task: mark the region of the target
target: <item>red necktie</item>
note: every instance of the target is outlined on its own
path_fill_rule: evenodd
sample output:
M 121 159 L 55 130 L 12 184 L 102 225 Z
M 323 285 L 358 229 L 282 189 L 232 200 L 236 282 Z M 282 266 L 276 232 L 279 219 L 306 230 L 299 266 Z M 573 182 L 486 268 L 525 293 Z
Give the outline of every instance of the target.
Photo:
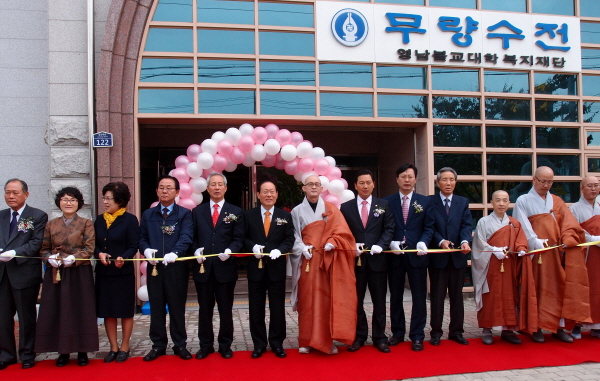
M 367 201 L 365 200 L 362 201 L 361 218 L 362 222 L 364 227 L 366 228 L 367 223 L 368 219 L 368 215 L 369 213 L 367 207 Z
M 408 196 L 405 195 L 403 198 L 402 209 L 404 224 L 408 223 L 407 222 L 408 214 L 408 207 L 409 209 L 408 202 Z
M 212 218 L 213 226 L 216 226 L 219 216 L 219 206 L 218 204 L 214 204 L 213 209 L 214 207 L 214 213 L 213 211 Z

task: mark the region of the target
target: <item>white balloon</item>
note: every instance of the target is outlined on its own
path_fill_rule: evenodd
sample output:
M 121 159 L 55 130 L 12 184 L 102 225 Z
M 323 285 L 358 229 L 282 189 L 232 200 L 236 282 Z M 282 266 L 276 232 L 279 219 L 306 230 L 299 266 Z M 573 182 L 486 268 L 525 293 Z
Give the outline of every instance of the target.
M 297 152 L 296 147 L 290 144 L 288 144 L 281 148 L 281 156 L 284 160 L 289 161 L 294 160 L 296 157 Z
M 347 189 L 343 191 L 341 197 L 340 195 L 340 199 L 341 203 L 354 199 L 355 197 L 354 193 L 351 190 Z
M 302 181 L 303 185 L 305 183 L 307 178 L 310 176 L 314 176 L 317 174 L 313 171 L 309 172 L 308 172 L 304 174 L 303 173 L 302 179 Z
M 178 197 L 177 195 L 175 198 L 175 203 L 178 203 L 180 199 L 179 195 Z
M 201 144 L 201 146 L 203 153 L 208 153 L 212 155 L 216 154 L 217 152 L 217 142 L 211 139 L 205 139 Z
M 329 163 L 331 168 L 335 167 L 336 166 L 336 162 L 334 158 L 330 156 L 326 156 L 324 157 Z
M 225 134 L 227 138 L 232 144 L 233 146 L 237 146 L 242 135 L 240 131 L 236 128 L 232 127 L 227 130 Z
M 337 179 L 335 180 L 330 181 L 328 189 L 329 193 L 337 196 L 341 196 L 344 190 L 344 184 L 341 180 Z
M 314 161 L 325 157 L 325 151 L 320 147 L 314 147 L 311 153 L 311 156 Z
M 246 157 L 242 164 L 247 167 L 250 167 L 254 165 L 255 163 L 255 161 L 250 154 L 251 153 L 247 153 L 246 156 Z M 266 154 L 265 152 L 265 156 L 266 158 Z
M 300 171 L 298 171 L 294 176 L 294 177 L 297 181 L 302 182 L 302 177 L 305 175 Z
M 147 285 L 144 285 L 139 288 L 137 292 L 137 295 L 139 299 L 145 302 L 150 300 L 149 299 Z
M 193 192 L 194 193 L 200 193 L 204 192 L 207 188 L 207 180 L 202 177 L 192 179 L 189 183 L 192 188 Z
M 301 142 L 297 147 L 297 156 L 300 158 L 305 158 L 310 156 L 312 152 L 312 147 L 313 149 L 312 143 L 308 142 Z
M 218 143 L 219 141 L 224 139 L 225 137 L 225 133 L 221 131 L 218 131 L 214 133 L 213 134 L 211 138 L 211 139 Z
M 174 169 L 170 171 L 169 171 L 168 175 L 170 176 L 174 175 L 173 174 Z
M 187 167 L 187 174 L 193 179 L 200 177 L 202 174 L 202 169 L 197 162 L 191 162 Z
M 273 139 L 269 139 L 264 143 L 264 147 L 267 154 L 271 155 L 275 155 L 280 152 L 279 151 L 281 147 L 279 142 L 277 140 Z
M 329 187 L 329 179 L 325 176 L 319 176 L 319 177 L 321 184 L 322 188 L 323 186 L 323 191 L 327 191 Z
M 250 153 L 251 158 L 256 161 L 261 161 L 265 158 L 267 154 L 263 145 L 259 144 L 255 144 Z
M 226 166 L 225 171 L 230 172 L 232 172 L 236 170 L 237 166 L 237 164 L 231 161 L 229 161 L 227 167 Z
M 198 205 L 203 202 L 203 195 L 200 193 L 192 193 L 191 197 L 194 202 Z
M 198 156 L 197 161 L 198 163 L 202 169 L 207 169 L 211 168 L 214 163 L 214 159 L 212 154 L 208 152 L 203 152 Z
M 239 127 L 239 130 L 242 136 L 249 135 L 251 135 L 254 128 L 251 124 L 245 123 Z

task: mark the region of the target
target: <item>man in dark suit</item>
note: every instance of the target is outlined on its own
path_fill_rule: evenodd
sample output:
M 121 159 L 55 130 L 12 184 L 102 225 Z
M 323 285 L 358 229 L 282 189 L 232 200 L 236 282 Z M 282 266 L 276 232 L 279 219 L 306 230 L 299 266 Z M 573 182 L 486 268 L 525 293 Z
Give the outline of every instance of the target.
M 403 305 L 404 283 L 407 274 L 412 297 L 412 308 L 410 325 L 409 338 L 412 342 L 412 351 L 423 351 L 424 330 L 427 314 L 426 304 L 427 290 L 427 267 L 428 261 L 427 248 L 433 236 L 434 230 L 434 220 L 431 204 L 427 197 L 414 192 L 418 171 L 414 165 L 406 163 L 396 170 L 396 180 L 400 191 L 385 198 L 390 204 L 395 222 L 395 228 L 393 240 L 390 245 L 393 253 L 388 254 L 388 260 L 390 295 L 390 308 L 392 336 L 387 343 L 393 346 L 404 341 L 406 326 Z M 419 250 L 418 252 L 403 253 L 400 249 Z
M 357 257 L 355 269 L 357 296 L 358 301 L 356 337 L 354 343 L 348 347 L 348 351 L 353 352 L 358 351 L 364 344 L 367 339 L 368 331 L 368 324 L 363 302 L 368 285 L 373 305 L 372 328 L 373 345 L 380 351 L 384 353 L 390 353 L 385 334 L 387 279 L 386 256 L 381 252 L 388 247 L 394 231 L 394 220 L 387 201 L 372 196 L 375 185 L 372 172 L 368 170 L 359 170 L 356 176 L 355 185 L 358 195 L 356 199 L 350 200 L 342 204 L 340 209 L 356 241 Z M 363 253 L 363 249 L 371 251 Z
M 148 209 L 143 213 L 140 224 L 140 240 L 139 249 L 149 261 L 147 283 L 151 317 L 149 336 L 153 343 L 151 351 L 146 354 L 143 361 L 152 361 L 165 354 L 168 341 L 166 329 L 166 308 L 168 304 L 170 320 L 170 330 L 174 353 L 184 360 L 188 360 L 192 358 L 191 354 L 186 347 L 187 334 L 185 324 L 185 306 L 187 295 L 189 276 L 189 264 L 185 261 L 175 261 L 178 257 L 184 255 L 192 243 L 193 233 L 193 228 L 190 210 L 179 206 L 175 203 L 175 199 L 179 193 L 180 186 L 177 178 L 169 176 L 160 176 L 157 186 L 157 195 L 160 203 L 155 207 Z M 152 258 L 163 258 L 163 261 L 156 261 Z
M 436 183 L 440 190 L 439 194 L 429 196 L 433 205 L 435 220 L 435 232 L 432 242 L 442 249 L 450 249 L 459 245 L 461 252 L 439 253 L 429 256 L 429 273 L 431 289 L 431 337 L 430 341 L 432 345 L 439 345 L 443 333 L 442 326 L 444 311 L 444 302 L 447 289 L 450 301 L 450 321 L 448 338 L 460 344 L 467 345 L 468 341 L 463 337 L 464 307 L 462 291 L 467 263 L 466 255 L 471 251 L 470 245 L 472 230 L 471 216 L 468 199 L 453 194 L 456 185 L 457 175 L 456 171 L 448 166 L 438 170 Z
M 282 344 L 286 337 L 285 304 L 286 269 L 286 257 L 281 253 L 288 253 L 292 248 L 294 241 L 294 229 L 290 213 L 274 206 L 278 196 L 277 186 L 272 181 L 264 181 L 258 185 L 258 198 L 261 205 L 244 213 L 245 250 L 249 252 L 254 252 L 255 256 L 249 257 L 247 263 L 250 331 L 254 346 L 251 358 L 260 358 L 265 351 L 268 342 L 276 356 L 280 358 L 287 357 Z M 267 290 L 269 298 L 270 321 L 268 340 L 265 321 L 265 304 Z M 270 253 L 267 257 L 259 253 Z
M 44 229 L 48 220 L 47 214 L 41 210 L 25 205 L 29 194 L 27 185 L 24 181 L 17 179 L 9 179 L 4 186 L 4 193 L 5 201 L 9 208 L 0 211 L 0 371 L 17 362 L 17 355 L 14 331 L 14 315 L 18 312 L 19 324 L 19 357 L 22 362 L 22 369 L 32 368 L 35 364 L 34 344 L 36 332 L 36 319 L 37 315 L 36 306 L 42 275 L 41 260 L 24 258 L 19 257 L 38 257 L 43 237 Z
M 234 289 L 238 277 L 236 259 L 229 254 L 239 252 L 243 245 L 243 221 L 242 210 L 238 207 L 226 202 L 224 198 L 227 190 L 227 181 L 224 175 L 217 173 L 213 173 L 207 178 L 210 201 L 194 208 L 192 212 L 194 225 L 194 245 L 196 256 L 214 254 L 219 256 L 206 258 L 202 256 L 197 259 L 198 263 L 194 264 L 193 273 L 199 304 L 199 319 L 198 334 L 200 341 L 200 348 L 196 355 L 196 359 L 203 359 L 214 352 L 214 338 L 212 322 L 213 310 L 216 302 L 218 306 L 220 325 L 218 337 L 219 352 L 223 358 L 230 359 L 233 355 L 231 344 L 233 340 L 233 319 L 232 312 L 234 297 Z

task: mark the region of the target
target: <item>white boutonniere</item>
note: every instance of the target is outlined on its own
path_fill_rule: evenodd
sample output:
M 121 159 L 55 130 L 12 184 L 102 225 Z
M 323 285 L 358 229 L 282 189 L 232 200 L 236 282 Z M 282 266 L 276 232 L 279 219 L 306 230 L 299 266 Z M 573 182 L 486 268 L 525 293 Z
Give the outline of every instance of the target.
M 287 224 L 289 222 L 286 219 L 282 218 L 276 218 L 276 224 L 279 226 Z
M 26 217 L 28 218 L 24 218 L 20 219 L 17 225 L 17 230 L 24 233 L 28 231 L 29 230 L 34 230 L 33 217 Z
M 161 226 L 161 230 L 163 234 L 172 235 L 175 231 L 175 226 L 178 224 L 176 223 L 172 225 L 169 225 Z
M 238 219 L 239 218 L 235 215 L 230 213 L 227 213 L 223 220 L 226 224 L 237 221 Z
M 385 209 L 382 208 L 377 205 L 375 205 L 374 212 L 374 217 L 378 217 L 383 214 L 385 213 Z
M 416 201 L 414 201 L 414 203 L 412 205 L 415 211 L 415 213 L 419 213 L 423 211 L 423 207 Z

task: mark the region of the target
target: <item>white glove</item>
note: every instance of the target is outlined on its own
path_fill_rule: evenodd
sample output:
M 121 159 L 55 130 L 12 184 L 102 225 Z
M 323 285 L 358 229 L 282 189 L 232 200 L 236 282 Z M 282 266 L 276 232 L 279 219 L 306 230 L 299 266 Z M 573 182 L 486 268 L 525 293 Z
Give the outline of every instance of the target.
M 600 236 L 596 236 L 592 235 L 591 237 L 590 235 L 590 241 L 588 242 L 593 242 L 600 241 Z M 597 244 L 595 245 L 600 247 L 600 244 Z
M 205 257 L 201 257 L 203 254 L 204 247 L 203 247 L 196 249 L 196 250 L 193 255 L 199 258 L 196 258 L 196 259 L 199 264 L 203 263 L 206 259 Z
M 302 250 L 302 253 L 307 260 L 310 260 L 312 257 L 312 255 L 309 250 L 310 250 L 314 247 L 312 245 L 306 246 L 306 244 Z
M 372 255 L 376 254 L 380 254 L 383 250 L 381 246 L 377 245 L 372 245 L 370 253 Z
M 495 255 L 497 259 L 501 260 L 506 258 L 506 256 L 504 252 L 504 248 L 500 247 L 492 247 L 493 254 Z
M 57 268 L 60 266 L 60 260 L 56 260 L 59 256 L 59 254 L 55 254 L 48 257 L 48 262 L 52 267 Z
M 547 244 L 548 239 L 536 239 L 535 244 L 534 250 L 542 249 L 545 248 L 545 244 Z
M 332 251 L 330 250 L 335 249 L 335 246 L 332 244 L 328 242 L 329 243 L 326 243 L 324 250 L 327 251 Z
M 392 254 L 401 255 L 399 254 L 404 254 L 404 252 L 400 251 L 400 241 L 391 241 L 390 244 L 390 249 L 395 252 Z
M 221 261 L 225 261 L 230 258 L 231 251 L 228 247 L 224 252 L 219 254 L 218 257 Z
M 262 254 L 262 249 L 264 249 L 264 246 L 256 244 L 255 244 L 252 249 L 252 252 L 256 254 L 258 254 L 254 256 L 258 259 L 262 258 L 262 255 L 258 255 L 259 254 Z
M 169 264 L 167 263 L 174 263 L 178 257 L 178 255 L 174 253 L 170 252 L 172 253 L 165 254 L 164 257 L 163 263 L 165 267 Z
M 356 243 L 356 257 L 360 256 L 362 253 L 362 246 L 365 244 L 363 243 Z
M 149 248 L 144 250 L 144 256 L 148 259 L 148 263 L 151 265 L 156 265 L 158 261 L 152 260 L 154 256 L 154 255 L 157 251 L 157 250 Z
M 16 256 L 16 252 L 13 250 L 8 250 L 10 251 L 2 252 L 0 255 L 0 261 L 4 262 L 8 262 Z
M 417 255 L 425 255 L 428 253 L 427 249 L 428 251 L 427 245 L 423 242 L 421 241 L 417 243 L 416 248 L 418 250 Z
M 63 263 L 65 267 L 69 267 L 73 265 L 75 262 L 75 257 L 72 255 L 68 255 L 63 261 Z
M 271 251 L 269 255 L 270 259 L 274 259 L 273 260 L 278 258 L 282 255 L 281 254 L 280 250 L 276 249 L 275 249 Z
M 521 250 L 518 255 L 519 257 L 527 255 L 526 251 L 522 250 Z

